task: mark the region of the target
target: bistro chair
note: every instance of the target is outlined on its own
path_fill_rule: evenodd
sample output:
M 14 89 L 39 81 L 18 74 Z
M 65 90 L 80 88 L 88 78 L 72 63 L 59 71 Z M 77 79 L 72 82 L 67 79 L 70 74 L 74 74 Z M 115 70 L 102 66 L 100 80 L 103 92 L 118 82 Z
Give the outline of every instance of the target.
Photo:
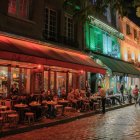
M 84 109 L 85 111 L 89 111 L 90 109 L 90 103 L 89 102 L 85 102 L 84 105 Z
M 97 109 L 101 108 L 100 107 L 100 106 L 99 102 L 94 102 L 93 105 L 94 110 L 97 111 Z
M 18 114 L 10 114 L 8 115 L 9 127 L 14 127 L 15 126 L 16 127 L 18 123 L 19 118 Z
M 27 119 L 29 126 L 31 123 L 31 121 L 34 122 L 34 113 L 32 112 L 26 112 L 25 115 L 25 122 Z
M 6 111 L 1 111 L 0 113 L 0 117 L 3 118 L 3 122 L 6 122 L 7 120 L 7 115 Z
M 71 112 L 73 112 L 73 108 L 69 106 L 68 106 L 64 108 L 64 114 L 66 115 L 70 115 Z
M 63 114 L 63 105 L 55 105 L 56 112 L 56 116 L 62 116 Z
M 4 103 L 5 106 L 7 106 L 7 108 L 11 110 L 12 107 L 11 102 L 10 100 L 6 100 Z

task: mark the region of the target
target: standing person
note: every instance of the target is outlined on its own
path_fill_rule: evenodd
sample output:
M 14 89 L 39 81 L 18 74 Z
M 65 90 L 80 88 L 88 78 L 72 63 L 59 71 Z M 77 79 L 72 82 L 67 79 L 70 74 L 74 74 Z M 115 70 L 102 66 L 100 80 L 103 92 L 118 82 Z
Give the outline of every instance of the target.
M 105 109 L 106 97 L 106 93 L 104 89 L 99 86 L 98 89 L 100 97 L 101 95 L 102 108 L 102 113 L 104 114 L 105 113 Z
M 133 90 L 134 99 L 135 103 L 135 107 L 136 107 L 138 96 L 138 94 L 139 90 L 137 85 L 135 85 L 135 88 Z
M 120 87 L 120 91 L 122 98 L 122 103 L 124 103 L 124 85 L 122 83 Z

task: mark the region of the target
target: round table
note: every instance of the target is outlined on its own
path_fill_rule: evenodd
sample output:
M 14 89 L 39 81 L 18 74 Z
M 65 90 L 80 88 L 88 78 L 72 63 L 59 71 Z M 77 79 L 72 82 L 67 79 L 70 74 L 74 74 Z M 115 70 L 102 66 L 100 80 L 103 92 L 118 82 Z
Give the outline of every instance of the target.
M 64 113 L 64 108 L 68 105 L 69 101 L 67 100 L 62 100 L 64 99 L 58 101 L 58 103 L 62 105 L 63 105 L 62 115 L 65 116 Z
M 7 108 L 7 106 L 1 105 L 0 106 L 0 110 L 1 110 L 5 111 Z
M 28 105 L 30 106 L 32 111 L 35 115 L 35 121 L 39 120 L 39 119 L 41 116 L 41 104 L 37 102 L 32 102 Z
M 19 122 L 23 122 L 24 120 L 24 116 L 25 108 L 27 108 L 29 106 L 25 104 L 20 103 L 22 104 L 15 104 L 14 106 L 16 109 L 19 115 Z

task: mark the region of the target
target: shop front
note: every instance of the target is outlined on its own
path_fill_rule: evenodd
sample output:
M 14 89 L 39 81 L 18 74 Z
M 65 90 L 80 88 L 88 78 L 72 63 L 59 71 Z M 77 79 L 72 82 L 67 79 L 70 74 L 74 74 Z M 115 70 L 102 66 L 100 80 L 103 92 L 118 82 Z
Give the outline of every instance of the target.
M 135 85 L 140 85 L 140 72 L 133 64 L 123 61 L 119 59 L 117 59 L 107 56 L 99 54 L 93 54 L 94 60 L 95 58 L 97 63 L 98 63 L 107 69 L 106 73 L 105 75 L 97 74 L 97 78 L 99 82 L 96 84 L 102 84 L 109 92 L 118 93 L 120 92 L 120 88 L 121 84 L 123 84 L 125 88 L 124 92 L 126 93 L 131 91 L 131 89 L 133 89 Z
M 0 36 L 0 54 L 1 52 L 0 59 L 0 93 L 7 97 L 13 84 L 15 84 L 19 90 L 19 94 L 28 94 L 32 93 L 37 94 L 43 90 L 47 91 L 50 90 L 56 93 L 60 96 L 63 89 L 67 94 L 72 88 L 85 89 L 86 82 L 87 78 L 87 72 L 98 73 L 105 74 L 106 70 L 96 63 L 87 55 L 78 51 L 67 49 L 62 48 L 45 43 L 27 39 L 28 38 L 24 38 L 7 35 L 2 33 Z

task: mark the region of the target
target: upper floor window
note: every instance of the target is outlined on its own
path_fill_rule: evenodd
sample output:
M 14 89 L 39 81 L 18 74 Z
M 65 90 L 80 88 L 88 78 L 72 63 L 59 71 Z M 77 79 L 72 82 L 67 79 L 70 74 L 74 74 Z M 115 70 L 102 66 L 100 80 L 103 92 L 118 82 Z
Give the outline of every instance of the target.
M 132 59 L 132 57 L 131 52 L 129 47 L 127 50 L 127 53 L 128 61 L 131 61 Z
M 96 2 L 96 0 L 91 0 L 92 4 L 95 4 Z
M 126 26 L 126 33 L 127 35 L 131 34 L 130 29 L 130 27 L 127 23 Z
M 44 34 L 47 39 L 56 40 L 57 34 L 57 15 L 56 11 L 46 8 L 45 11 L 45 25 Z
M 65 16 L 65 22 L 64 31 L 65 37 L 69 39 L 73 39 L 74 37 L 74 25 L 73 20 L 70 16 L 66 15 Z
M 8 11 L 9 14 L 17 17 L 26 18 L 26 19 L 29 18 L 29 9 L 30 1 L 32 0 L 9 0 Z
M 135 28 L 134 31 L 134 39 L 137 39 L 137 32 Z

